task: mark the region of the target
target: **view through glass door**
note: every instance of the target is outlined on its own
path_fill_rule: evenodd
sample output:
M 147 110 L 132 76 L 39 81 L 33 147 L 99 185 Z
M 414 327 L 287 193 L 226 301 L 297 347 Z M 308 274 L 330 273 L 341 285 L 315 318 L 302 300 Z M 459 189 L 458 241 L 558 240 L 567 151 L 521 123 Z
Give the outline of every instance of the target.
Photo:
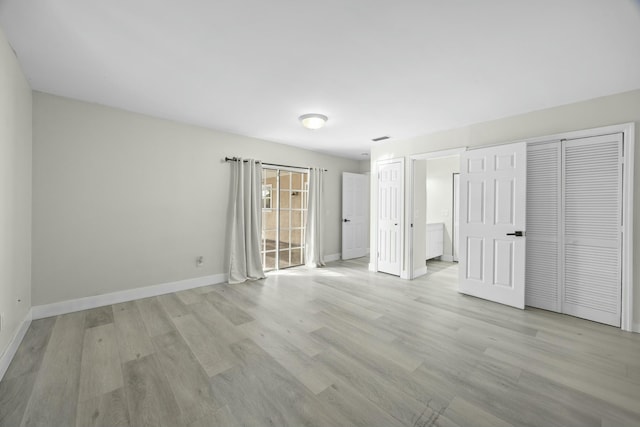
M 304 264 L 304 232 L 307 210 L 308 184 L 308 172 L 272 168 L 264 166 L 262 176 L 262 231 L 261 252 L 264 271 L 275 270 Z

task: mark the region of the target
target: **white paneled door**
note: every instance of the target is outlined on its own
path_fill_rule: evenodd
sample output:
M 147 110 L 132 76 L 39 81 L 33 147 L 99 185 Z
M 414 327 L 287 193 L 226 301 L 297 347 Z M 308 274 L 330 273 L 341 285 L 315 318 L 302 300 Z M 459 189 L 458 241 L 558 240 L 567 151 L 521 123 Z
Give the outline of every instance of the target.
M 519 308 L 524 308 L 525 298 L 525 279 L 526 171 L 526 160 L 527 150 L 526 143 L 516 143 L 471 150 L 461 154 L 460 193 L 460 211 L 459 292 Z
M 402 231 L 401 222 L 403 209 L 402 184 L 403 164 L 399 161 L 380 164 L 378 168 L 378 207 L 377 266 L 378 271 L 400 276 L 401 268 L 401 255 Z
M 351 259 L 365 256 L 367 251 L 368 239 L 367 221 L 369 197 L 368 196 L 368 179 L 367 175 L 343 172 L 342 184 L 342 259 Z

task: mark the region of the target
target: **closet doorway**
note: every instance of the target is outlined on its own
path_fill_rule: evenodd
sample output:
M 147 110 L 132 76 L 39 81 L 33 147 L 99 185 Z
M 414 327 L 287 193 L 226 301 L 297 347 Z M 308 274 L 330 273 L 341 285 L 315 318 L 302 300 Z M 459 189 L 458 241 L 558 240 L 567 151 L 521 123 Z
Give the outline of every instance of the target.
M 305 229 L 308 201 L 308 171 L 303 169 L 283 168 L 263 166 L 262 181 L 262 226 L 261 253 L 263 267 L 265 271 L 277 270 L 304 264 Z
M 625 163 L 623 132 L 614 134 L 559 140 L 529 144 L 527 160 L 527 226 L 526 305 L 567 314 L 615 326 L 621 326 L 623 257 L 623 168 Z

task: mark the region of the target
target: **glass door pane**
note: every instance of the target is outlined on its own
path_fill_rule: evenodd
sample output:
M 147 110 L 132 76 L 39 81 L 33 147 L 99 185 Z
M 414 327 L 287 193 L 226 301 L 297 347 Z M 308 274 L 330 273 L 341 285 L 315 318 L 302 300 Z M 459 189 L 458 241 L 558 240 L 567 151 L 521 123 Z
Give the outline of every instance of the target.
M 276 169 L 263 168 L 263 202 L 262 206 L 263 216 L 262 247 L 261 247 L 264 270 L 280 269 L 304 264 L 304 231 L 307 205 L 308 183 L 308 174 L 304 172 L 298 172 Z

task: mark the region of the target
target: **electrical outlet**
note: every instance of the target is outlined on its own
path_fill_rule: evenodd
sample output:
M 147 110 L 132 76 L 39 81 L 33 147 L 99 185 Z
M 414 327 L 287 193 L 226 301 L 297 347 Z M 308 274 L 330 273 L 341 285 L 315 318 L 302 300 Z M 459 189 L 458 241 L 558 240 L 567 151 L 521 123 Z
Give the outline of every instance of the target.
M 203 265 L 204 261 L 204 260 L 203 256 L 198 256 L 196 259 L 196 267 L 201 267 Z

